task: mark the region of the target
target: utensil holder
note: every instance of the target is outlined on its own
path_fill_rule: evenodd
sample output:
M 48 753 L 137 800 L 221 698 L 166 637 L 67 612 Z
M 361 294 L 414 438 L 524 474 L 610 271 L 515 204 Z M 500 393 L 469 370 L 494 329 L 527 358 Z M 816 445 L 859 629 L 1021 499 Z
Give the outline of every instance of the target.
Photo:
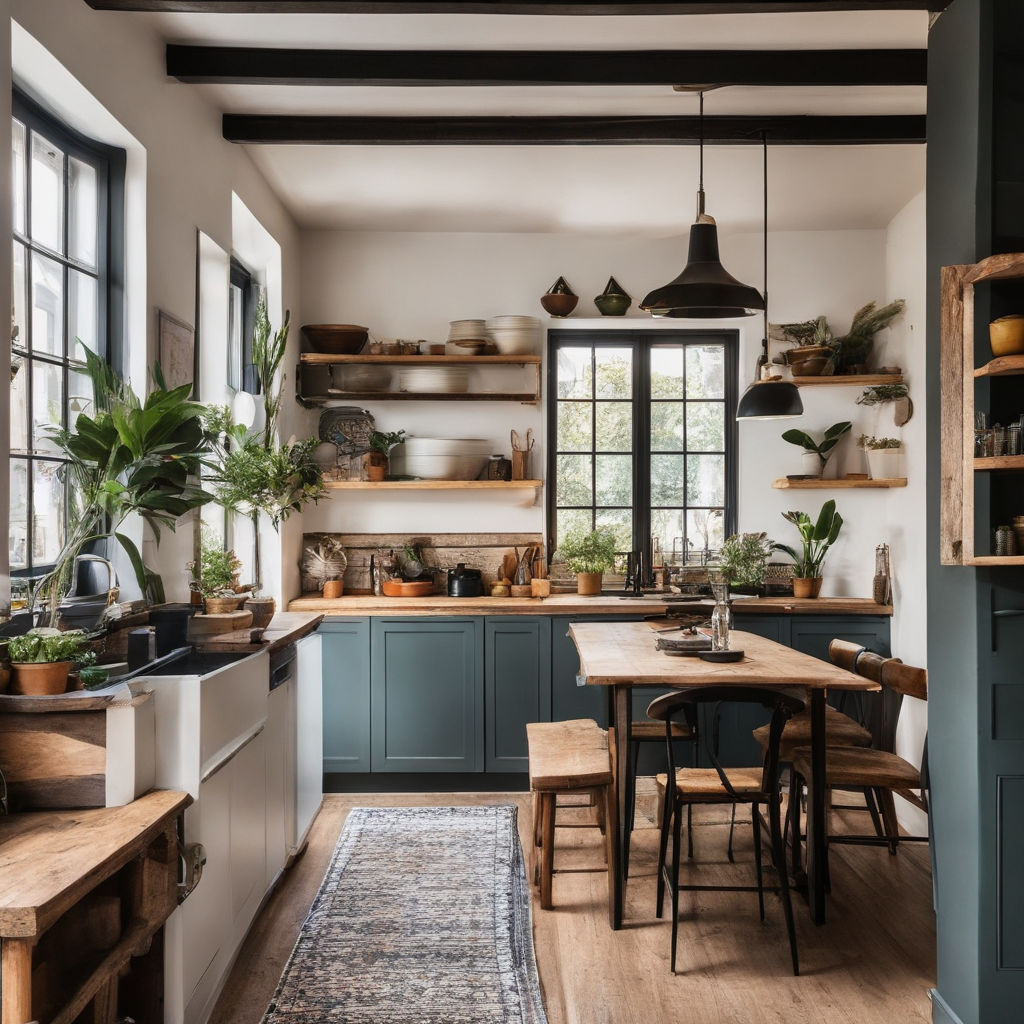
M 511 454 L 511 480 L 524 480 L 529 478 L 530 456 L 530 452 L 525 450 L 513 450 Z

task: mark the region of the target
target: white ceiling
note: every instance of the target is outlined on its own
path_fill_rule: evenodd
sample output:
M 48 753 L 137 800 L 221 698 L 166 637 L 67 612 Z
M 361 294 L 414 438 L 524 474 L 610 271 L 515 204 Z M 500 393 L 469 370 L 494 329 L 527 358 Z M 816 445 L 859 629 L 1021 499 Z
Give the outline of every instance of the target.
M 693 146 L 251 146 L 251 156 L 302 227 L 376 230 L 570 232 L 663 235 L 680 234 L 692 220 L 698 156 Z M 769 49 L 927 46 L 927 13 L 890 11 L 801 14 L 615 17 L 436 15 L 225 15 L 157 14 L 108 15 L 143 20 L 168 42 L 340 49 Z M 218 110 L 235 113 L 347 115 L 695 115 L 697 96 L 652 87 L 359 87 L 178 85 L 200 90 Z M 924 184 L 924 146 L 837 147 L 777 147 L 770 152 L 770 228 L 792 230 L 883 227 Z M 731 88 L 706 93 L 705 114 L 919 114 L 925 111 L 925 88 Z M 708 209 L 725 229 L 752 229 L 761 224 L 760 152 L 748 146 L 717 146 L 705 150 Z

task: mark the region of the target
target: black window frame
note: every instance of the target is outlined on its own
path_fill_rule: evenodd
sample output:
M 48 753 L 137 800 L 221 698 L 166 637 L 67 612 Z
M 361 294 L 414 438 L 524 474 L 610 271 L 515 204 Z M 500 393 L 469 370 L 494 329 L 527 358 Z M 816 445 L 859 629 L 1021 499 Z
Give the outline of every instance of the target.
M 253 363 L 252 348 L 256 309 L 258 302 L 259 285 L 255 274 L 233 254 L 230 258 L 229 275 L 229 286 L 240 289 L 242 300 L 242 310 L 239 390 L 255 395 L 260 393 L 259 381 Z
M 548 539 L 557 547 L 557 483 L 558 349 L 574 345 L 596 349 L 629 347 L 633 350 L 632 369 L 632 420 L 634 447 L 632 454 L 633 536 L 636 548 L 649 554 L 652 545 L 650 486 L 650 351 L 656 345 L 694 345 L 711 342 L 724 345 L 725 473 L 723 527 L 725 537 L 736 532 L 738 480 L 738 430 L 736 410 L 738 400 L 739 330 L 708 328 L 703 329 L 656 330 L 630 329 L 615 331 L 592 329 L 557 329 L 548 331 L 547 354 L 547 482 L 546 521 Z
M 72 367 L 79 365 L 71 356 L 72 339 L 68 337 L 69 269 L 88 274 L 97 280 L 97 353 L 119 373 L 124 373 L 124 302 L 125 232 L 124 207 L 126 151 L 91 139 L 52 114 L 15 85 L 12 91 L 12 126 L 15 120 L 26 126 L 25 229 L 12 228 L 12 245 L 21 244 L 26 251 L 25 310 L 27 336 L 11 347 L 23 362 L 19 372 L 26 375 L 27 428 L 32 431 L 33 364 L 61 367 L 64 402 L 62 425 L 70 426 L 69 377 Z M 70 211 L 68 161 L 73 157 L 95 168 L 97 176 L 97 248 L 95 272 L 64 251 L 59 253 L 31 239 L 31 136 L 37 132 L 64 152 L 64 250 L 68 249 Z M 63 277 L 63 352 L 59 355 L 31 350 L 33 308 L 31 258 L 34 252 L 61 264 Z M 9 570 L 12 580 L 35 580 L 53 569 L 54 562 L 33 562 L 34 524 L 33 464 L 39 463 L 62 464 L 67 461 L 58 455 L 37 453 L 32 447 L 18 454 L 11 450 L 9 434 L 8 451 L 10 462 L 20 461 L 26 463 L 26 566 Z M 66 483 L 63 494 L 65 529 L 69 513 Z

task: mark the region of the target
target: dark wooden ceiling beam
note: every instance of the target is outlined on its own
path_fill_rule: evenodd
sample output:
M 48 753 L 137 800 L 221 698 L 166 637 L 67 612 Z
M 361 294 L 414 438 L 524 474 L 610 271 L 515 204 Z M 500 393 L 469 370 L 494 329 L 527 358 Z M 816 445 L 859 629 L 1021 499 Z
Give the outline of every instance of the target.
M 167 75 L 189 83 L 247 84 L 422 86 L 549 85 L 662 85 L 704 83 L 757 86 L 917 86 L 926 84 L 927 51 L 923 49 L 898 49 L 718 51 L 385 51 L 258 48 L 169 44 L 166 50 Z
M 689 2 L 595 2 L 591 0 L 564 0 L 557 2 L 542 0 L 464 0 L 424 0 L 417 2 L 410 0 L 85 0 L 95 10 L 203 13 L 295 13 L 444 14 L 448 13 L 534 15 L 592 15 L 605 16 L 782 13 L 820 11 L 944 10 L 952 0 L 693 0 Z
M 230 142 L 253 144 L 352 145 L 652 145 L 697 144 L 702 129 L 698 117 L 489 117 L 352 117 L 225 114 L 223 118 L 223 135 Z M 710 143 L 760 143 L 760 133 L 765 130 L 770 145 L 814 145 L 909 144 L 925 142 L 925 116 L 720 116 L 703 118 L 703 138 Z

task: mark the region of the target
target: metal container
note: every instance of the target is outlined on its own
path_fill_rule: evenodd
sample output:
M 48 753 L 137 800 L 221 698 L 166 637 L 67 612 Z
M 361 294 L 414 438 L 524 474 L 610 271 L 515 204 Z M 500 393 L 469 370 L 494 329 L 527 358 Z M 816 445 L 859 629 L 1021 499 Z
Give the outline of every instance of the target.
M 447 579 L 447 592 L 449 597 L 483 597 L 483 585 L 482 570 L 467 568 L 463 563 L 459 563 L 456 568 L 448 570 Z

